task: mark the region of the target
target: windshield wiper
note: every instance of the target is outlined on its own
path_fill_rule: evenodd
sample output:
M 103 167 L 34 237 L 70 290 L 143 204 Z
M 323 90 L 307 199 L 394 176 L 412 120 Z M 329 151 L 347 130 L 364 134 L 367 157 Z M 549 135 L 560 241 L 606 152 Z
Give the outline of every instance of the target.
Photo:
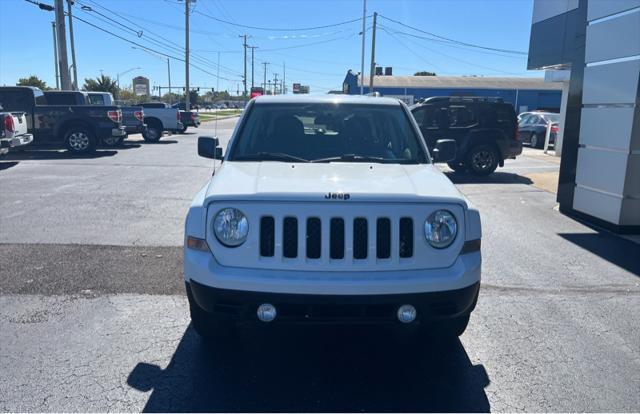
M 303 162 L 305 163 L 310 162 L 309 160 L 284 153 L 260 152 L 252 154 L 241 155 L 234 157 L 234 160 L 255 161 L 281 161 L 285 162 L 289 161 L 294 162 Z
M 386 163 L 397 163 L 401 164 L 410 163 L 418 163 L 414 160 L 402 159 L 388 159 L 380 157 L 367 156 L 352 154 L 344 154 L 339 156 L 316 159 L 311 161 L 312 163 L 333 162 L 339 161 L 352 162 L 363 162 Z

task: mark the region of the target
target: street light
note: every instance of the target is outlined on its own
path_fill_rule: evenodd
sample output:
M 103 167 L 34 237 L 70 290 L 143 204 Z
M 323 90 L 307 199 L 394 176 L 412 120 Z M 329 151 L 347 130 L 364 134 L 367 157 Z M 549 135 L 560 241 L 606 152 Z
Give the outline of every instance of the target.
M 131 68 L 123 72 L 117 74 L 117 86 L 119 91 L 120 87 L 119 81 L 120 75 L 123 75 L 130 72 L 134 70 L 141 69 L 141 67 L 133 67 L 135 68 Z
M 170 61 L 169 57 L 166 57 L 161 55 L 150 51 L 144 48 L 136 47 L 137 46 L 132 46 L 131 45 L 132 49 L 140 50 L 149 54 L 159 59 L 163 60 L 166 58 L 168 75 L 169 98 L 170 102 L 168 103 L 172 104 L 171 85 Z

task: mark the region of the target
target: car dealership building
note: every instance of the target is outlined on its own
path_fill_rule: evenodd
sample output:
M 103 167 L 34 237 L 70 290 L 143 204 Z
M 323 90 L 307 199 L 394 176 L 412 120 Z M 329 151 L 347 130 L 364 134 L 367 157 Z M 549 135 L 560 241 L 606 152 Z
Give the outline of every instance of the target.
M 640 233 L 640 0 L 535 0 L 532 23 L 528 63 L 528 69 L 559 69 L 557 80 L 564 85 L 561 113 L 561 128 L 564 132 L 561 145 L 562 154 L 557 197 L 562 212 L 600 226 L 624 233 Z

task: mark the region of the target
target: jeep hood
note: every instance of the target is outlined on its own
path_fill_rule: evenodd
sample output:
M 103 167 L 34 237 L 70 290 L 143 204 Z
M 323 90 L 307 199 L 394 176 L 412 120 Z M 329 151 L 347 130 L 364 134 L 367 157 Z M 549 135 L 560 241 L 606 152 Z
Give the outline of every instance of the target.
M 329 163 L 244 162 L 224 162 L 211 180 L 207 190 L 205 204 L 215 201 L 261 200 L 270 201 L 328 201 L 324 198 L 329 193 L 349 194 L 349 201 L 337 199 L 329 200 L 334 202 L 387 201 L 426 202 L 433 201 L 466 204 L 463 197 L 447 177 L 434 166 L 428 164 L 408 165 L 404 164 L 350 163 L 339 162 Z

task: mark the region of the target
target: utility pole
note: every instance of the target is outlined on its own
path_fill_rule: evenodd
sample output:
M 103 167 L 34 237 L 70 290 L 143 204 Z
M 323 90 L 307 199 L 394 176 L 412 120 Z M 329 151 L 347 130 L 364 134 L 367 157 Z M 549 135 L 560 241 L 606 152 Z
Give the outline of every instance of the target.
M 60 88 L 60 83 L 58 67 L 58 52 L 56 36 L 56 26 L 55 22 L 51 22 L 52 24 L 53 39 L 54 59 L 55 74 L 56 88 L 58 91 Z
M 278 82 L 277 77 L 278 79 L 278 74 L 276 73 L 274 73 L 274 78 L 273 85 L 274 89 L 273 91 L 273 95 L 277 95 L 277 86 Z
M 255 87 L 254 86 L 254 74 L 255 76 L 254 67 L 254 50 L 259 47 L 255 46 L 249 46 L 249 47 L 251 50 L 251 72 L 252 76 L 251 81 L 251 88 Z
M 77 79 L 77 68 L 75 50 L 74 40 L 73 23 L 72 10 L 73 0 L 67 0 L 68 9 L 69 31 L 71 51 L 72 62 L 73 72 L 73 90 L 78 90 Z
M 369 93 L 373 93 L 373 88 L 375 69 L 375 52 L 376 32 L 377 12 L 374 12 L 373 16 L 372 37 L 371 61 L 370 77 L 369 82 Z
M 171 81 L 170 64 L 170 60 L 167 56 L 167 61 L 168 77 L 169 95 L 170 104 L 172 104 L 172 98 Z
M 69 68 L 67 55 L 65 21 L 63 0 L 55 0 L 55 15 L 58 50 L 58 64 L 61 82 L 61 90 L 71 90 L 71 85 L 69 73 Z
M 244 56 L 244 75 L 243 80 L 244 92 L 244 96 L 248 95 L 247 94 L 247 54 L 246 50 L 248 46 L 246 42 L 248 35 L 244 34 L 246 35 L 239 35 L 239 37 L 243 38 Z
M 190 110 L 190 96 L 189 73 L 189 66 L 190 68 L 189 59 L 189 26 L 190 0 L 185 0 L 185 110 L 188 111 Z
M 264 65 L 264 72 L 263 89 L 265 94 L 266 94 L 267 88 L 267 76 L 266 78 L 267 70 L 267 65 L 271 64 L 269 63 L 271 62 L 265 62 L 261 63 Z
M 283 72 L 282 89 L 282 94 L 286 94 L 286 62 L 283 62 Z
M 360 75 L 361 79 L 360 86 L 360 95 L 364 95 L 364 85 L 365 51 L 365 45 L 366 23 L 366 0 L 363 0 L 363 8 L 362 31 L 362 38 L 361 61 L 361 71 Z

